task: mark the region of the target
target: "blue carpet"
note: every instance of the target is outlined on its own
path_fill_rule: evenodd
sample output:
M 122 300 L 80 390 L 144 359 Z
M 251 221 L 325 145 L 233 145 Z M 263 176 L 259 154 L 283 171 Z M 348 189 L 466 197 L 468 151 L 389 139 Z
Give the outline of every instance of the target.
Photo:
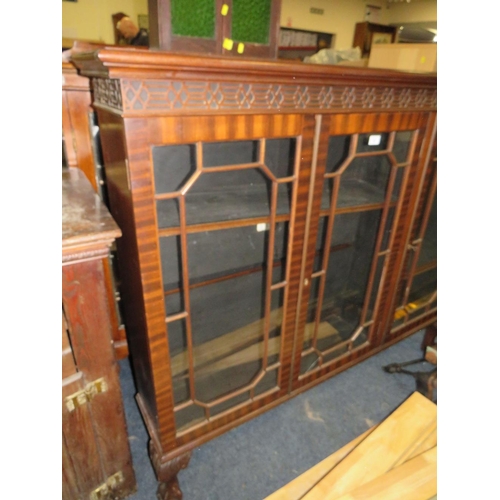
M 378 354 L 283 404 L 205 444 L 194 450 L 188 468 L 180 472 L 178 476 L 185 500 L 261 500 L 353 439 L 376 423 L 382 421 L 415 390 L 415 380 L 409 375 L 384 373 L 382 367 L 391 363 L 399 363 L 420 357 L 423 332 L 419 332 Z M 134 399 L 135 390 L 128 360 L 121 360 L 120 375 L 133 462 L 138 488 L 136 493 L 128 500 L 156 500 L 157 482 L 147 452 L 148 436 Z M 429 370 L 431 365 L 417 365 L 411 369 Z

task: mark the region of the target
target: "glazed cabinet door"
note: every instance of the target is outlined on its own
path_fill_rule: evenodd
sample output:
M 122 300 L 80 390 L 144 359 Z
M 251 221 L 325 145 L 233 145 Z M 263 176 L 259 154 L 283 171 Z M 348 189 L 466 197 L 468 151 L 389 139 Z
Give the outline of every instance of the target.
M 437 153 L 436 142 L 434 144 L 428 170 L 423 179 L 423 183 L 410 238 L 406 251 L 406 257 L 397 290 L 395 301 L 395 309 L 388 326 L 385 341 L 389 341 L 400 335 L 409 329 L 413 329 L 419 326 L 424 326 L 435 320 L 437 312 Z
M 149 145 L 156 217 L 156 240 L 162 285 L 166 334 L 168 358 L 160 359 L 152 369 L 158 372 L 167 366 L 168 374 L 166 385 L 172 388 L 175 439 L 178 445 L 188 442 L 263 406 L 287 393 L 293 329 L 284 328 L 285 318 L 295 317 L 294 302 L 290 295 L 292 242 L 301 162 L 307 167 L 302 176 L 308 176 L 308 150 L 312 149 L 313 133 L 303 129 L 304 117 L 300 115 L 232 116 L 160 118 L 150 127 Z
M 308 243 L 304 249 L 304 263 L 301 282 L 293 374 L 293 387 L 298 388 L 351 362 L 377 347 L 377 331 L 384 295 L 384 283 L 395 257 L 395 243 L 399 237 L 396 228 L 405 219 L 407 210 L 407 186 L 414 180 L 418 167 L 419 155 L 429 116 L 423 113 L 383 114 L 360 114 L 323 116 L 321 130 L 317 138 L 319 144 L 315 168 L 316 183 L 308 212 Z

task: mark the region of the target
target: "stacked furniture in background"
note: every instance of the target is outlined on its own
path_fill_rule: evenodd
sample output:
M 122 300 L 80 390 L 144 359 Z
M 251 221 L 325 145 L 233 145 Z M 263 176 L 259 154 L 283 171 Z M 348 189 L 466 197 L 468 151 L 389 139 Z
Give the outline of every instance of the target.
M 62 64 L 62 111 L 63 155 L 63 167 L 78 168 L 83 172 L 94 190 L 105 202 L 105 181 L 100 158 L 100 148 L 97 125 L 94 111 L 91 106 L 91 95 L 90 80 L 86 77 L 79 75 L 74 65 L 65 60 Z M 113 251 L 104 262 L 105 282 L 110 315 L 111 326 L 114 346 L 117 357 L 121 359 L 128 356 L 128 350 L 125 327 L 122 322 L 118 305 L 116 282 L 116 268 L 113 264 Z

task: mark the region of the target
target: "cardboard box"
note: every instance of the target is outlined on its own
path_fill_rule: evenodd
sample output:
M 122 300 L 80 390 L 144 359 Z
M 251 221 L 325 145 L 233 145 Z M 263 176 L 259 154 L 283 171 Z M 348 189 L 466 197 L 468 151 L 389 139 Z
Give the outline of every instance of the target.
M 368 67 L 373 68 L 395 69 L 396 70 L 420 72 L 437 72 L 437 43 L 426 43 L 422 44 L 406 43 L 400 43 L 396 44 L 374 44 L 372 46 L 368 63 Z

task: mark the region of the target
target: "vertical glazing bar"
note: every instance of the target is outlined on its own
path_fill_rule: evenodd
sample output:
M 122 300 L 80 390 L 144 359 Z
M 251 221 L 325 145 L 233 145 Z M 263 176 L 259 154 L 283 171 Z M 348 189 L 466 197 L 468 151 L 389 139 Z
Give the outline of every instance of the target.
M 287 309 L 291 267 L 291 258 L 293 247 L 292 243 L 295 229 L 295 216 L 297 203 L 298 189 L 297 190 L 302 146 L 302 136 L 297 136 L 296 141 L 292 187 L 292 197 L 288 230 L 288 236 L 286 256 L 286 267 L 285 278 L 286 284 L 284 288 L 282 324 L 282 328 L 287 315 Z M 281 380 L 282 371 L 281 354 L 284 350 L 284 344 L 285 336 L 282 329 L 281 334 L 280 359 L 280 365 L 278 371 L 278 381 Z M 291 378 L 289 382 L 291 385 Z
M 326 284 L 326 272 L 328 265 L 330 253 L 330 248 L 333 231 L 335 213 L 340 185 L 340 176 L 333 177 L 334 186 L 333 187 L 329 214 L 325 218 L 327 225 L 327 232 L 325 240 L 325 244 L 323 249 L 322 264 L 321 270 L 323 273 L 320 277 L 320 283 L 319 287 L 315 318 L 315 322 L 313 334 L 312 346 L 317 349 L 317 337 L 324 297 L 324 292 Z
M 274 252 L 275 232 L 278 186 L 278 182 L 272 182 L 271 206 L 270 221 L 268 244 L 266 277 L 265 304 L 264 333 L 264 349 L 262 365 L 263 369 L 266 370 L 268 359 L 268 344 L 270 324 L 271 302 L 272 294 L 271 285 L 272 287 Z
M 203 152 L 202 143 L 200 142 L 196 142 L 195 149 L 196 147 L 196 170 L 198 171 L 202 171 L 203 169 Z
M 316 173 L 319 144 L 319 138 L 321 131 L 322 115 L 315 115 L 315 126 L 312 157 L 310 179 L 308 200 L 307 207 L 304 237 L 304 245 L 302 254 L 300 282 L 298 296 L 299 309 L 303 299 L 304 284 L 305 278 L 304 274 L 307 258 L 307 245 L 306 243 L 309 239 L 310 226 L 314 192 L 314 186 L 316 179 Z M 297 314 L 295 325 L 295 331 L 297 332 L 299 325 L 299 314 Z M 296 346 L 294 340 L 293 355 L 295 358 Z M 304 346 L 300 346 L 300 350 L 301 352 Z M 307 278 L 309 281 L 310 277 Z
M 186 221 L 186 216 L 185 195 L 179 197 L 180 221 L 181 256 L 182 266 L 182 275 L 183 297 L 185 306 L 185 310 L 187 314 L 186 319 L 186 329 L 189 365 L 189 386 L 191 399 L 195 400 L 194 369 L 193 347 L 192 332 L 191 315 L 188 266 L 187 240 Z

